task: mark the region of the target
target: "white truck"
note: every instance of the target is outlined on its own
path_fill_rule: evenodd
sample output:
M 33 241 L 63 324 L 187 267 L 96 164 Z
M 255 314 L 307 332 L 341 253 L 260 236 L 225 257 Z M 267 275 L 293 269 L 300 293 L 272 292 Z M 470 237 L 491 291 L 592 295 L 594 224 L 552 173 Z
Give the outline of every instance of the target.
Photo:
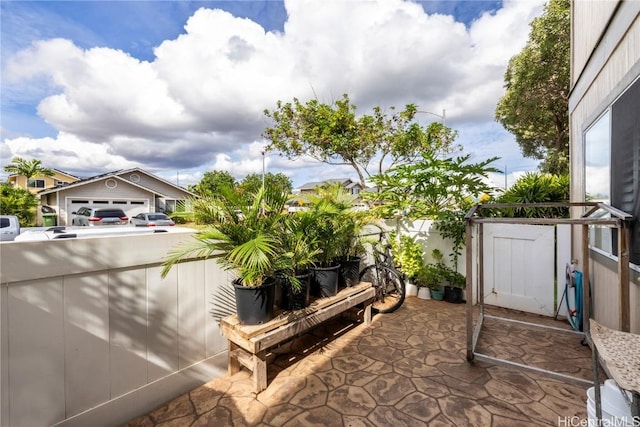
M 13 241 L 20 233 L 20 225 L 17 217 L 12 215 L 0 215 L 0 241 Z

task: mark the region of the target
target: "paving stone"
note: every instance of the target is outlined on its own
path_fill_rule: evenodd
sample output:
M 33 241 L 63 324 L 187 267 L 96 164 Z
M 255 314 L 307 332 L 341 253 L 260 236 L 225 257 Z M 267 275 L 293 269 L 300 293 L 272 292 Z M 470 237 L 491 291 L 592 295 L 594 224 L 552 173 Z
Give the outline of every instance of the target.
M 179 397 L 174 400 L 150 413 L 150 418 L 156 423 L 160 423 L 194 414 L 194 407 L 186 394 Z
M 416 392 L 407 396 L 395 405 L 396 408 L 404 412 L 414 418 L 422 421 L 426 423 L 437 416 L 440 412 L 440 411 L 437 399 L 433 398 L 426 394 Z
M 304 409 L 294 405 L 287 403 L 276 405 L 269 406 L 266 411 L 263 418 L 264 422 L 274 426 L 280 426 L 284 424 L 288 421 L 304 411 Z
M 230 388 L 230 384 L 225 382 L 222 387 L 219 387 L 215 384 L 207 384 L 194 390 L 189 393 L 189 397 L 195 409 L 195 414 L 200 415 L 213 409 L 217 404 L 220 398 L 225 395 L 225 391 Z
M 318 427 L 337 426 L 342 425 L 342 418 L 341 414 L 326 406 L 324 406 L 305 411 L 297 415 L 289 421 L 282 425 L 282 427 Z
M 416 390 L 414 385 L 408 378 L 391 373 L 380 376 L 375 380 L 364 386 L 364 389 L 380 404 L 384 405 L 397 403 L 399 401 Z
M 343 414 L 353 416 L 367 416 L 376 406 L 376 401 L 362 387 L 350 386 L 346 385 L 330 392 L 329 391 L 327 403 L 328 406 Z
M 321 406 L 326 405 L 328 392 L 328 388 L 319 378 L 313 375 L 307 377 L 305 387 L 300 390 L 291 400 L 290 403 L 309 409 Z

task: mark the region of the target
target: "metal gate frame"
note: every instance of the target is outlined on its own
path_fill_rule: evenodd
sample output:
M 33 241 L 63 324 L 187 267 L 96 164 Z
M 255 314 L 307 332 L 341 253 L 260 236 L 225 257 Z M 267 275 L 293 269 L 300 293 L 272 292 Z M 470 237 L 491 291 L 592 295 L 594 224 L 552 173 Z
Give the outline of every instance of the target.
M 589 226 L 602 226 L 618 229 L 618 284 L 620 291 L 620 310 L 619 317 L 620 329 L 625 332 L 630 331 L 629 258 L 629 233 L 632 216 L 607 204 L 592 202 L 573 202 L 569 203 L 519 203 L 497 204 L 476 204 L 470 209 L 465 218 L 466 246 L 466 311 L 467 361 L 481 360 L 546 374 L 564 380 L 569 380 L 584 384 L 592 384 L 590 381 L 560 373 L 483 354 L 476 351 L 476 346 L 485 318 L 491 318 L 575 334 L 584 335 L 588 344 L 593 347 L 589 331 L 589 320 L 591 311 L 589 263 L 590 259 L 589 244 Z M 484 298 L 478 297 L 480 311 L 477 323 L 473 325 L 473 260 L 477 261 L 477 286 L 479 296 L 484 295 L 484 273 L 483 226 L 486 223 L 549 225 L 565 224 L 582 227 L 583 306 L 583 326 L 584 332 L 576 332 L 534 323 L 518 321 L 502 317 L 485 315 Z M 515 208 L 535 209 L 540 208 L 582 208 L 587 211 L 579 218 L 517 218 L 494 216 L 483 216 L 483 214 L 494 215 L 506 209 Z M 474 251 L 474 235 L 475 233 L 477 250 Z M 477 251 L 477 259 L 473 257 Z

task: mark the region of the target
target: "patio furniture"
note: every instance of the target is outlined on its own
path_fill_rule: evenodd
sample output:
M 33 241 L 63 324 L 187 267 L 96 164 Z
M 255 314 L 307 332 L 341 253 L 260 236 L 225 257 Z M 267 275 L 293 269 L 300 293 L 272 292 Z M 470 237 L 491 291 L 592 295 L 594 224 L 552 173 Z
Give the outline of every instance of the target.
M 590 331 L 593 344 L 592 349 L 593 354 L 596 415 L 598 420 L 602 420 L 602 408 L 599 375 L 599 360 L 601 359 L 608 373 L 621 389 L 631 391 L 632 399 L 630 405 L 632 415 L 636 420 L 640 420 L 640 335 L 610 329 L 601 325 L 594 320 L 590 318 Z
M 363 304 L 364 308 L 360 312 L 366 325 L 371 322 L 371 305 L 375 295 L 375 291 L 371 284 L 366 282 L 362 282 L 355 286 L 346 288 L 333 297 L 317 299 L 304 309 L 295 311 L 282 311 L 273 319 L 267 323 L 256 325 L 242 325 L 235 314 L 222 319 L 220 325 L 221 333 L 228 341 L 228 372 L 231 376 L 239 371 L 241 365 L 251 370 L 255 392 L 259 393 L 267 388 L 267 358 L 268 350 L 308 330 L 333 317 L 343 313 L 359 304 Z

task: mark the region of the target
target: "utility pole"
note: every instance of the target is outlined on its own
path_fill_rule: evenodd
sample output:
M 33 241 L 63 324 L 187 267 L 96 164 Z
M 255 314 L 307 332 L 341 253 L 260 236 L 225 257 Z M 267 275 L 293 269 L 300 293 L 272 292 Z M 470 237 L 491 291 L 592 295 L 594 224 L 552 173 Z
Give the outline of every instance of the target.
M 262 186 L 264 189 L 265 183 L 265 157 L 266 151 L 264 148 L 261 152 L 262 156 Z
M 505 185 L 504 183 L 505 192 L 507 189 L 507 165 L 505 165 L 504 173 L 505 177 L 504 179 L 505 181 Z

